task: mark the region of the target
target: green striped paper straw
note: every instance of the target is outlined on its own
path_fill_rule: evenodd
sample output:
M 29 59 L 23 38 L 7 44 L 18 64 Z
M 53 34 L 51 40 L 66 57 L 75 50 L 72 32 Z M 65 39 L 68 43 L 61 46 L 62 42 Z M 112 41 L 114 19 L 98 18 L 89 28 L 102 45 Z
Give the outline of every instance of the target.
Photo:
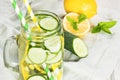
M 28 30 L 28 24 L 27 24 L 23 15 L 18 6 L 16 2 L 16 0 L 10 0 L 12 4 L 12 5 L 16 12 L 21 22 L 24 27 L 25 30 Z
M 24 27 L 25 31 L 32 31 L 27 27 L 29 27 L 27 22 L 26 21 L 24 17 L 17 4 L 16 0 L 10 0 L 14 9 L 16 12 L 21 22 Z M 32 40 L 31 36 L 29 35 L 27 35 L 28 40 Z
M 54 80 L 54 78 L 51 73 L 49 69 L 45 63 L 42 64 L 42 65 L 49 78 L 49 80 Z
M 16 0 L 10 0 L 12 4 L 12 5 L 16 12 L 19 18 L 22 23 L 23 27 L 24 25 L 25 30 L 29 30 L 28 27 L 28 26 L 27 22 L 26 22 L 24 17 L 18 6 L 16 2 Z M 50 80 L 54 80 L 54 78 L 51 73 L 49 69 L 45 63 L 42 64 L 42 65 L 48 76 Z

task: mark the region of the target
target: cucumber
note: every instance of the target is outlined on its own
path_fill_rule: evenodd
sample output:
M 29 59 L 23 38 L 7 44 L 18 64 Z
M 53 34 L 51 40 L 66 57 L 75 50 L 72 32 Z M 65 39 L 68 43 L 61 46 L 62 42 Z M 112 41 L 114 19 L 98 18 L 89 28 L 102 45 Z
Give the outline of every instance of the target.
M 70 51 L 80 57 L 80 58 L 85 57 L 88 55 L 88 51 L 87 47 L 83 41 L 81 39 L 74 35 L 66 31 L 64 31 L 64 35 L 65 41 L 64 39 L 65 43 L 64 41 L 65 45 L 64 47 L 66 47 L 64 48 Z
M 48 55 L 46 51 L 41 48 L 30 48 L 29 52 L 28 53 L 28 57 L 30 60 L 32 62 L 36 64 L 40 64 L 44 62 L 46 61 L 44 60 L 46 60 Z
M 60 36 L 54 36 L 54 37 L 47 39 L 44 43 L 45 47 L 51 52 L 54 53 L 58 53 L 61 48 L 61 43 L 62 45 Z
M 26 63 L 31 64 L 33 63 L 31 61 L 28 57 L 27 55 L 25 59 Z
M 28 78 L 27 80 L 46 80 L 46 78 L 42 76 L 37 74 L 38 75 L 33 75 Z
M 50 60 L 46 60 L 47 65 L 48 64 L 51 64 L 56 63 L 62 59 L 62 54 L 63 54 L 61 50 L 57 55 L 57 56 L 53 58 Z
M 48 56 L 46 61 L 48 61 L 56 57 L 57 55 L 58 54 L 53 54 L 50 52 L 48 52 Z
M 44 18 L 40 20 L 39 24 L 42 29 L 50 31 L 56 29 L 58 26 L 58 21 L 54 18 L 50 16 L 45 18 Z

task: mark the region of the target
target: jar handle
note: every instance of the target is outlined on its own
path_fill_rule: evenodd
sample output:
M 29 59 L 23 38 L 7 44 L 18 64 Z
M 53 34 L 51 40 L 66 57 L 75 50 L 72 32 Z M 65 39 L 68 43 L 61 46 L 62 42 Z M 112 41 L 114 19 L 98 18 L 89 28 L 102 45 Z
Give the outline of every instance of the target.
M 12 36 L 8 38 L 5 43 L 3 52 L 3 56 L 5 67 L 6 67 L 14 71 L 18 72 L 19 71 L 18 60 L 18 51 L 17 38 L 14 36 Z

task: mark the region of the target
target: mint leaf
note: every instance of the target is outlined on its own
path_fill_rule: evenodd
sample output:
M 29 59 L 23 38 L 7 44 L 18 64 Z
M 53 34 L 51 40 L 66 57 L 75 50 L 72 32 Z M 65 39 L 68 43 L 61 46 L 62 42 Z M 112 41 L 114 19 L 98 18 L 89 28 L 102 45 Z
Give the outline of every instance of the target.
M 67 16 L 68 17 L 66 17 L 69 22 L 71 23 L 75 22 L 73 19 Z
M 86 15 L 82 14 L 81 13 L 78 17 L 78 23 L 79 23 L 85 20 L 86 19 L 87 19 Z
M 111 32 L 108 28 L 102 28 L 103 31 L 109 34 L 113 34 Z
M 107 22 L 102 22 L 98 23 L 98 25 L 92 29 L 92 33 L 97 33 L 101 31 L 101 30 L 109 34 L 112 34 L 110 30 L 110 28 L 111 28 L 118 22 L 114 21 L 111 21 Z
M 75 21 L 71 18 L 67 16 L 66 19 L 67 17 L 67 19 L 71 24 L 74 30 L 78 30 L 77 23 L 76 21 Z
M 78 22 L 74 22 L 70 25 L 72 25 L 74 30 L 78 30 L 77 23 Z
M 92 29 L 92 33 L 97 33 L 101 31 L 101 27 L 99 26 L 97 26 Z
M 116 25 L 117 22 L 115 21 L 111 21 L 107 22 L 100 22 L 99 25 L 104 27 L 105 28 L 111 28 L 115 25 Z

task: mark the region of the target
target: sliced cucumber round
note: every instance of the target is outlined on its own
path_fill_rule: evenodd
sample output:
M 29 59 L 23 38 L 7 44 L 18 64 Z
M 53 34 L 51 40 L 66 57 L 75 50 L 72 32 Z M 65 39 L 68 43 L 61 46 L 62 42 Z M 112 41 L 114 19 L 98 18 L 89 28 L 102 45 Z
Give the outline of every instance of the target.
M 28 57 L 27 55 L 25 59 L 26 63 L 31 64 L 33 63 L 31 61 Z
M 48 56 L 46 61 L 48 61 L 56 57 L 57 55 L 58 54 L 53 54 L 50 52 L 48 52 Z
M 50 16 L 48 17 L 47 17 L 41 20 L 40 21 L 39 23 L 41 28 L 45 30 L 49 30 L 50 31 L 55 29 L 55 27 L 56 29 L 58 25 L 58 21 L 54 18 Z
M 40 75 L 32 75 L 34 76 L 30 76 L 27 80 L 46 80 L 46 78 Z
M 56 63 L 62 59 L 62 55 L 63 53 L 61 51 L 57 54 L 58 55 L 50 60 L 45 61 L 47 62 L 45 63 L 50 64 Z
M 49 52 L 55 53 L 59 52 L 59 51 L 61 48 L 61 40 L 60 36 L 56 36 L 51 38 L 50 38 L 44 42 L 45 47 L 49 50 L 51 51 Z
M 37 64 L 41 64 L 42 63 L 46 60 L 48 55 L 46 51 L 41 48 L 30 48 L 28 55 L 28 57 L 31 61 L 32 62 Z

